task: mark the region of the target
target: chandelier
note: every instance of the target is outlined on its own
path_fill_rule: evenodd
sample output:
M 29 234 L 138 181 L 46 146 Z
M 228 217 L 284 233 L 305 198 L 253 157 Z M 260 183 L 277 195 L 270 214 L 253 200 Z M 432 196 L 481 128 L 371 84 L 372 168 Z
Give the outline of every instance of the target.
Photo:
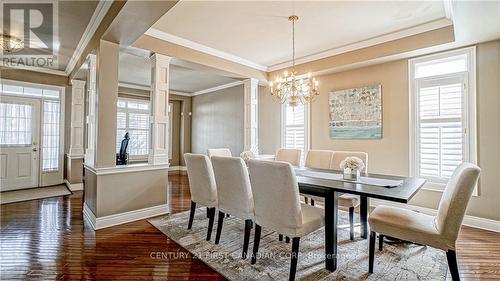
M 278 77 L 274 82 L 270 82 L 270 92 L 272 97 L 278 102 L 283 103 L 287 102 L 290 106 L 294 107 L 300 104 L 312 103 L 319 94 L 318 87 L 319 82 L 308 73 L 306 77 L 297 76 L 297 73 L 295 69 L 295 23 L 298 19 L 298 16 L 292 15 L 287 19 L 292 22 L 292 67 L 291 71 L 285 70 L 282 77 Z
M 23 41 L 17 38 L 13 37 L 9 35 L 0 34 L 0 50 L 4 53 L 12 53 L 20 50 L 24 48 L 24 44 Z

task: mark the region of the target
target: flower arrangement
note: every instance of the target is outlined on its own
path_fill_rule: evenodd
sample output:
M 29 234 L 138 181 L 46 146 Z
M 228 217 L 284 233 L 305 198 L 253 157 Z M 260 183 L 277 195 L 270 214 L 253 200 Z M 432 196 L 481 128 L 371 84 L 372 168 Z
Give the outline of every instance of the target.
M 362 170 L 364 167 L 365 166 L 363 160 L 357 157 L 347 157 L 347 158 L 341 161 L 340 166 L 341 169 L 345 169 L 348 168 L 352 170 Z

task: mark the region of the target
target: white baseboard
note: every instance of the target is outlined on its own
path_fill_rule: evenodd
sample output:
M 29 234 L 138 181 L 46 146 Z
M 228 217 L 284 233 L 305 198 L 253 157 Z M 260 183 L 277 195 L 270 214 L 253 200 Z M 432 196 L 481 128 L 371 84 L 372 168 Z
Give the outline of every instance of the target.
M 463 219 L 463 225 L 481 229 L 500 233 L 500 221 L 483 218 L 467 215 Z M 407 204 L 398 203 L 376 199 L 370 199 L 370 206 L 375 207 L 379 205 L 382 205 L 399 207 L 416 211 L 433 216 L 437 215 L 437 210 L 429 208 L 423 207 Z
M 156 206 L 122 213 L 105 216 L 96 218 L 95 214 L 89 209 L 85 202 L 83 210 L 84 216 L 89 222 L 94 230 L 96 230 L 123 224 L 134 221 L 148 218 L 160 215 L 163 215 L 168 213 L 169 208 L 168 204 L 164 204 Z
M 66 186 L 67 186 L 70 191 L 76 191 L 83 190 L 83 183 L 71 183 L 66 179 L 64 179 L 64 182 Z

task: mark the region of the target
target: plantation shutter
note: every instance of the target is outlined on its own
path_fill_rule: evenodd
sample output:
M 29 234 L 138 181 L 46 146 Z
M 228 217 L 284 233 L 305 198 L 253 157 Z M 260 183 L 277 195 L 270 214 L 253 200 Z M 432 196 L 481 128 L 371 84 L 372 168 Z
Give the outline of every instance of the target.
M 301 105 L 295 106 L 295 108 L 285 104 L 284 129 L 284 147 L 287 148 L 297 149 L 301 149 L 301 161 L 304 158 L 306 150 L 306 105 Z
M 450 177 L 456 167 L 464 160 L 465 150 L 465 118 L 464 101 L 466 85 L 465 76 L 462 74 L 456 74 L 445 78 L 439 78 L 419 79 L 417 89 L 417 151 L 418 171 L 420 176 L 428 179 L 434 182 L 446 182 Z

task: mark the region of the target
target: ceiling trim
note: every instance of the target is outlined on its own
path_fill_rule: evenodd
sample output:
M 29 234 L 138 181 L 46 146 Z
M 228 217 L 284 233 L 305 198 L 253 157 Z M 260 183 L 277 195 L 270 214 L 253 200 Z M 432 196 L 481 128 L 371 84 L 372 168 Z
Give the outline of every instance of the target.
M 190 97 L 193 95 L 190 93 L 177 91 L 173 90 L 169 90 L 169 94 L 177 95 L 181 96 L 185 96 Z
M 227 60 L 233 62 L 253 68 L 262 71 L 268 71 L 267 67 L 245 59 L 213 48 L 209 47 L 205 45 L 182 38 L 165 32 L 154 28 L 150 28 L 145 34 L 152 37 L 175 44 L 182 46 L 204 53 Z
M 101 22 L 112 5 L 114 1 L 109 1 L 101 0 L 98 4 L 81 38 L 65 70 L 65 73 L 68 75 L 72 72 L 79 59 Z
M 195 96 L 204 94 L 209 93 L 220 90 L 237 86 L 242 85 L 243 85 L 243 81 L 237 81 L 226 84 L 202 90 L 192 93 L 192 96 Z
M 2 61 L 1 60 L 0 66 L 2 66 L 8 68 L 16 69 L 25 70 L 36 72 L 44 73 L 62 76 L 69 76 L 63 71 L 54 69 L 39 67 L 30 66 L 22 65 L 7 65 Z
M 446 18 L 442 18 L 437 20 L 432 21 L 419 25 L 378 36 L 351 44 L 310 55 L 301 57 L 296 59 L 296 65 L 306 63 L 317 60 L 364 48 L 400 39 L 406 37 L 452 25 L 452 22 Z M 286 68 L 292 66 L 292 61 L 287 61 L 282 63 L 271 65 L 268 67 L 268 71 L 270 72 Z
M 123 82 L 119 82 L 118 85 L 120 87 L 135 89 L 140 90 L 150 91 L 151 89 L 151 87 L 149 86 L 145 86 L 131 83 Z

